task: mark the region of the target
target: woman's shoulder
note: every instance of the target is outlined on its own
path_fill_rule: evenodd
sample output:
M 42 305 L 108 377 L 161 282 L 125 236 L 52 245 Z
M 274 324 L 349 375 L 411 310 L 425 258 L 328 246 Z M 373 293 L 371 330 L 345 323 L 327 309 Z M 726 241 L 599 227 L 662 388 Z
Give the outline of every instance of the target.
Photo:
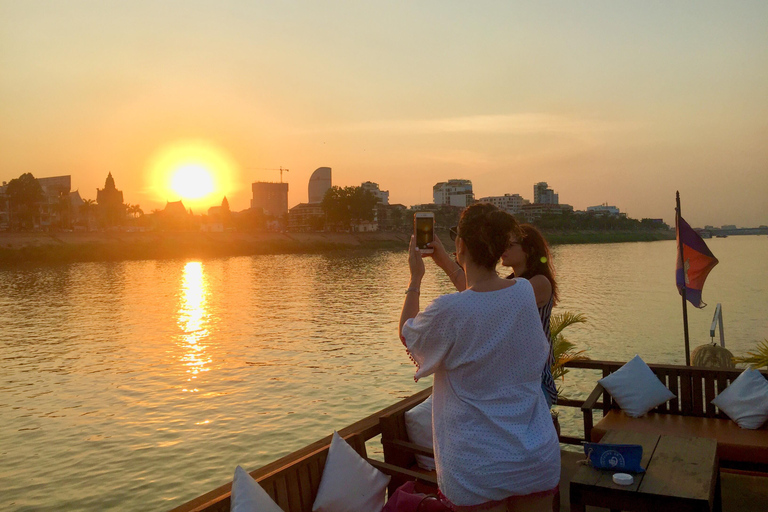
M 447 310 L 457 306 L 463 302 L 463 292 L 453 292 L 455 293 L 450 293 L 439 296 L 431 302 L 429 307 L 440 311 Z

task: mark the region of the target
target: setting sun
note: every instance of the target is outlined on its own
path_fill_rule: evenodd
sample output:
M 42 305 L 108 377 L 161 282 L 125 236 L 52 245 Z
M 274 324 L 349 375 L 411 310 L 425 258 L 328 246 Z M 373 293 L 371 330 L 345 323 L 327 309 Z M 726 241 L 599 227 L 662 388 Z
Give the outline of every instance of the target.
M 210 171 L 202 165 L 194 164 L 189 164 L 181 166 L 173 172 L 171 180 L 171 189 L 184 199 L 197 199 L 205 196 L 215 191 L 214 181 Z
M 148 179 L 158 200 L 173 201 L 182 200 L 186 207 L 209 207 L 220 203 L 223 197 L 234 192 L 238 167 L 235 161 L 222 149 L 207 141 L 197 140 L 177 141 L 162 148 L 152 157 L 148 170 Z

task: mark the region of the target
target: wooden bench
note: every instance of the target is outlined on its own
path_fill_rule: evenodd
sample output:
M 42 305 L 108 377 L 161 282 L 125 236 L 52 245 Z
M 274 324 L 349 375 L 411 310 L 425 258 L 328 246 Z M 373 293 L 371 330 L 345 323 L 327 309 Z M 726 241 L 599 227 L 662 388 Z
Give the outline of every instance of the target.
M 419 467 L 416 461 L 415 455 L 422 455 L 434 457 L 433 447 L 421 446 L 410 442 L 407 432 L 405 418 L 405 412 L 411 409 L 425 400 L 431 395 L 432 389 L 431 387 L 413 395 L 414 400 L 408 408 L 404 407 L 393 411 L 380 417 L 381 442 L 383 449 L 385 463 L 396 467 L 403 468 L 416 475 L 415 479 L 428 486 L 437 487 L 436 471 L 427 471 Z M 393 476 L 390 482 L 389 488 L 390 494 L 408 479 L 398 476 Z
M 284 512 L 311 512 L 320 483 L 332 437 L 330 435 L 249 473 L 257 481 Z M 340 430 L 339 434 L 364 458 L 372 465 L 391 477 L 393 481 L 402 482 L 413 480 L 436 483 L 435 479 L 418 472 L 391 463 L 374 460 L 367 457 L 366 441 L 379 434 L 380 418 L 400 411 L 408 410 L 428 397 L 432 390 L 424 390 L 353 424 Z M 175 508 L 170 512 L 230 512 L 231 482 Z
M 762 472 L 768 472 L 768 425 L 756 430 L 742 429 L 710 402 L 734 380 L 739 376 L 742 370 L 721 370 L 671 365 L 648 365 L 657 377 L 676 397 L 654 409 L 641 418 L 632 418 L 623 413 L 609 392 L 598 384 L 582 406 L 584 419 L 585 439 L 597 442 L 610 430 L 645 432 L 663 435 L 700 437 L 711 438 L 717 440 L 717 451 L 721 467 Z M 602 366 L 604 377 L 618 370 L 625 363 L 617 362 L 607 362 Z M 593 411 L 600 407 L 603 411 L 603 417 L 597 424 L 593 423 Z M 766 377 L 768 372 L 760 372 Z M 602 403 L 597 402 L 602 395 Z

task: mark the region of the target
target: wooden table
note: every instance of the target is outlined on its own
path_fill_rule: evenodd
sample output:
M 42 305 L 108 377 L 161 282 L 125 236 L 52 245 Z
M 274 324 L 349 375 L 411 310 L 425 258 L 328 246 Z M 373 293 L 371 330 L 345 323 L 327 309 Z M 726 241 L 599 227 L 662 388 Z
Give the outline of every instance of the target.
M 715 440 L 706 438 L 666 436 L 648 433 L 621 431 L 608 431 L 600 443 L 639 444 L 643 446 L 642 466 L 647 472 L 634 474 L 634 484 L 627 486 L 613 484 L 612 477 L 615 471 L 600 470 L 585 466 L 579 469 L 570 483 L 570 496 L 571 512 L 585 512 L 587 505 L 608 508 L 612 511 L 626 511 L 721 512 L 719 466 L 716 452 L 717 444 Z

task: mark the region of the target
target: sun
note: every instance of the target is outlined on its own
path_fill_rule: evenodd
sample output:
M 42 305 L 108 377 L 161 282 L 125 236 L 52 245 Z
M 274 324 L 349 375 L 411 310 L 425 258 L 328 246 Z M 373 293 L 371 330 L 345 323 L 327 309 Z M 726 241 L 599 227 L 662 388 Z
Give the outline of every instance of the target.
M 238 166 L 225 150 L 208 141 L 200 140 L 183 140 L 171 143 L 159 149 L 151 158 L 147 168 L 147 177 L 157 201 L 182 201 L 185 207 L 204 208 L 220 204 L 224 197 L 236 191 L 237 183 Z
M 178 167 L 172 174 L 170 188 L 184 199 L 198 199 L 215 192 L 215 186 L 214 179 L 210 170 L 203 165 L 197 164 L 186 164 Z

